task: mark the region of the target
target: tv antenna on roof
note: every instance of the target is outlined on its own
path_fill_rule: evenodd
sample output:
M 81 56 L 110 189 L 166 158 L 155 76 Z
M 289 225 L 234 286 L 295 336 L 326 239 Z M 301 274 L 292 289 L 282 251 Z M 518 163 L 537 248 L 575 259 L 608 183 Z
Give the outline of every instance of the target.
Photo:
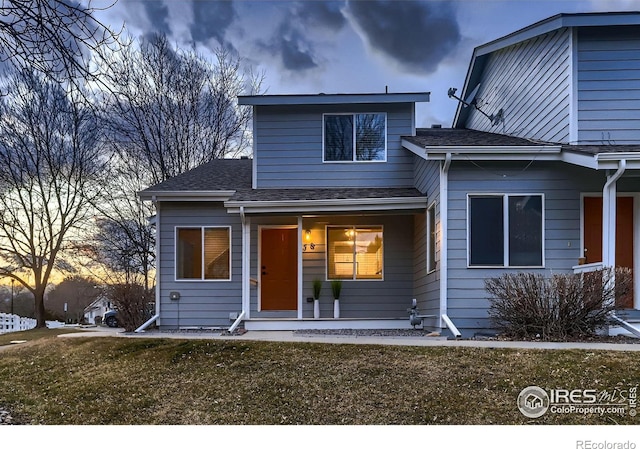
M 479 112 L 486 117 L 491 121 L 492 126 L 498 125 L 504 118 L 504 113 L 502 108 L 495 114 L 490 115 L 481 110 L 477 105 L 476 96 L 480 87 L 479 83 L 470 93 L 465 100 L 455 95 L 457 88 L 448 88 L 448 94 L 449 98 L 453 98 L 457 100 L 461 103 L 466 107 L 472 106 Z

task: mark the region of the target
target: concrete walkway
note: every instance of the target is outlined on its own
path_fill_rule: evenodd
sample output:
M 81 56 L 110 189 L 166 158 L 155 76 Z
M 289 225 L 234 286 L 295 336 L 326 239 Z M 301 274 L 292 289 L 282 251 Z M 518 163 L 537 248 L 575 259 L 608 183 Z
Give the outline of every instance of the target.
M 59 335 L 63 338 L 94 337 L 145 338 L 200 339 L 239 341 L 301 342 L 337 344 L 387 345 L 402 346 L 447 347 L 470 347 L 520 349 L 556 349 L 567 350 L 571 349 L 590 350 L 631 351 L 640 351 L 640 340 L 635 344 L 616 343 L 550 342 L 507 341 L 487 340 L 449 340 L 443 337 L 404 337 L 302 334 L 295 333 L 291 331 L 250 331 L 240 335 L 221 335 L 216 332 L 163 332 L 153 331 L 138 333 L 125 333 L 122 329 L 100 328 L 87 328 L 80 332 Z

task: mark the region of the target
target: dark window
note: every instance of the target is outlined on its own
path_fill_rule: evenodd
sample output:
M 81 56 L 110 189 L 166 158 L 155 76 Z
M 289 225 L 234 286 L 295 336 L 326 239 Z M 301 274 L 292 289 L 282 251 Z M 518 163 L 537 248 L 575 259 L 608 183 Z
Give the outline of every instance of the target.
M 533 196 L 511 196 L 508 198 L 509 216 L 509 266 L 538 266 L 542 265 L 542 198 L 538 195 Z
M 469 201 L 469 240 L 469 265 L 474 266 L 507 266 L 516 267 L 543 266 L 543 204 L 542 195 L 494 195 L 492 196 L 470 196 Z M 507 225 L 505 230 L 505 217 Z
M 386 157 L 386 115 L 381 113 L 371 113 L 367 114 L 325 114 L 324 119 L 324 161 L 384 161 Z
M 470 197 L 470 222 L 471 226 L 470 233 L 471 246 L 470 265 L 504 265 L 504 242 L 503 209 L 503 198 L 501 197 Z

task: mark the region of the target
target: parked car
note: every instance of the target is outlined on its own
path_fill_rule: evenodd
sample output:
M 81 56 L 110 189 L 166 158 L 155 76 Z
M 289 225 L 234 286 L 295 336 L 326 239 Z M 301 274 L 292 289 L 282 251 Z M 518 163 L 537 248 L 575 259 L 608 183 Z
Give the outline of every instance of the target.
M 111 310 L 107 312 L 106 312 L 103 317 L 103 323 L 104 323 L 109 327 L 110 327 L 114 328 L 119 326 L 118 323 L 117 311 L 115 310 Z

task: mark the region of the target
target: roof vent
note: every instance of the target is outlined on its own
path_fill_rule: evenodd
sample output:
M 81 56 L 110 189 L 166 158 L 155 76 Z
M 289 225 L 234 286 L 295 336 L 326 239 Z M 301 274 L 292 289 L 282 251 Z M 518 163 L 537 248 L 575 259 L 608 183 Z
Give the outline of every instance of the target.
M 239 158 L 242 160 L 246 160 L 250 158 L 246 155 L 243 155 Z
M 442 125 L 440 124 L 432 124 L 431 127 L 433 129 L 441 129 L 442 127 Z

